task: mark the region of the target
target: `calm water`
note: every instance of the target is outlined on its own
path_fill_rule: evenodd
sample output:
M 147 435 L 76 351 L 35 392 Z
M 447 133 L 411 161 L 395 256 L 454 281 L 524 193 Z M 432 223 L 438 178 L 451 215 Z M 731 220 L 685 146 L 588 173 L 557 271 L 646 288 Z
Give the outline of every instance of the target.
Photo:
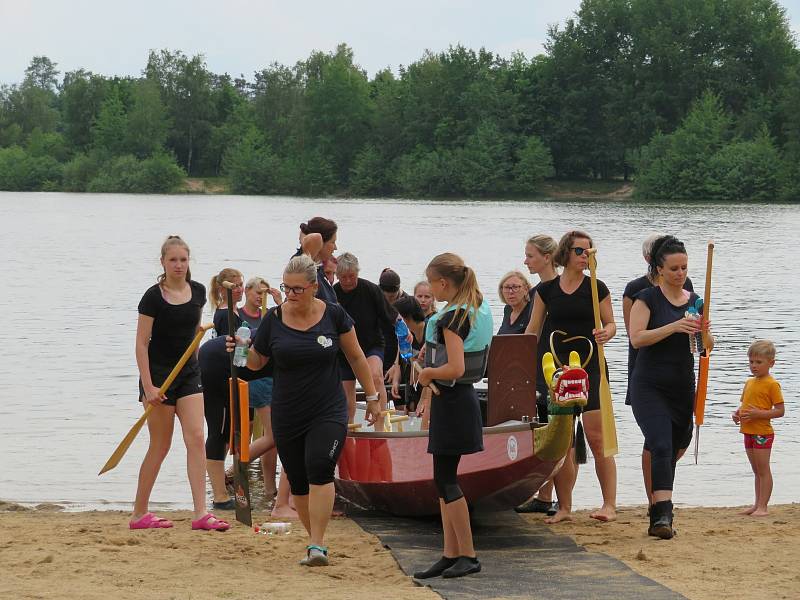
M 645 271 L 639 244 L 652 231 L 674 232 L 685 240 L 690 254 L 690 273 L 702 291 L 706 241 L 713 236 L 716 245 L 712 319 L 717 336 L 699 466 L 689 457 L 678 468 L 675 501 L 695 505 L 740 505 L 752 500 L 752 479 L 738 430 L 729 419 L 748 375 L 746 349 L 754 337 L 769 337 L 777 343 L 780 355 L 774 373 L 782 385 L 787 402 L 787 417 L 776 421 L 777 439 L 773 454 L 775 485 L 773 502 L 800 502 L 800 421 L 795 401 L 800 377 L 796 300 L 800 295 L 794 244 L 800 225 L 800 206 L 657 204 L 570 201 L 536 202 L 425 202 L 370 200 L 314 200 L 291 198 L 0 193 L 0 252 L 5 292 L 0 298 L 4 337 L 0 370 L 0 499 L 35 503 L 48 501 L 69 503 L 72 508 L 128 506 L 134 495 L 137 469 L 146 447 L 147 434 L 142 432 L 118 468 L 98 479 L 98 470 L 139 415 L 134 347 L 136 308 L 141 295 L 159 273 L 158 250 L 165 235 L 180 233 L 192 247 L 192 277 L 204 283 L 224 266 L 235 266 L 249 276 L 260 275 L 277 284 L 283 267 L 296 246 L 298 223 L 320 213 L 339 222 L 339 248 L 358 255 L 364 278 L 376 280 L 382 267 L 393 266 L 409 291 L 433 254 L 454 250 L 476 269 L 499 323 L 502 307 L 496 296 L 497 281 L 508 270 L 521 267 L 524 239 L 537 232 L 558 236 L 569 228 L 589 230 L 599 247 L 599 275 L 611 289 L 620 333 L 607 347 L 619 437 L 619 504 L 643 504 L 639 466 L 642 437 L 624 401 L 626 345 L 621 312 L 621 294 L 627 281 Z M 177 507 L 190 505 L 182 442 L 178 430 L 154 492 L 152 500 Z M 601 497 L 590 460 L 580 474 L 574 499 L 581 508 L 596 505 Z

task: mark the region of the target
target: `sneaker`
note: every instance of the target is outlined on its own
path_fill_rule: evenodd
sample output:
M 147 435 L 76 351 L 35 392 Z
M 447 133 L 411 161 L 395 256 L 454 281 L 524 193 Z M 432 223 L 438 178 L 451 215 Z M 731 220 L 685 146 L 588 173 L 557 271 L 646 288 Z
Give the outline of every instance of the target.
M 212 504 L 215 510 L 235 510 L 236 506 L 234 499 L 231 498 L 226 501 L 218 502 L 214 501 Z
M 551 502 L 545 502 L 536 498 L 532 499 L 514 508 L 517 513 L 540 513 L 549 514 L 548 511 L 552 509 L 553 503 Z
M 471 557 L 461 556 L 453 566 L 445 570 L 442 574 L 442 578 L 453 578 L 465 576 L 473 573 L 477 573 L 481 571 L 481 565 L 477 558 L 478 557 Z
M 450 558 L 443 556 L 427 570 L 414 573 L 414 578 L 419 579 L 424 579 L 441 576 L 444 571 L 455 565 L 459 558 Z

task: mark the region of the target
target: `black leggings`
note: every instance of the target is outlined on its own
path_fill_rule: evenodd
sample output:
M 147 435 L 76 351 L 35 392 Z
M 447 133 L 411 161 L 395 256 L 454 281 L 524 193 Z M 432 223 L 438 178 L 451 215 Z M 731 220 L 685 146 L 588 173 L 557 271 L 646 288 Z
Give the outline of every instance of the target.
M 457 481 L 457 469 L 462 455 L 451 455 L 433 454 L 433 474 L 439 497 L 447 504 L 458 500 L 463 497 L 463 493 Z
M 288 439 L 276 439 L 277 451 L 291 487 L 291 493 L 299 497 L 309 494 L 309 485 L 323 485 L 333 482 L 336 463 L 343 448 L 347 432 L 346 424 L 337 422 L 326 421 L 312 424 L 304 434 Z
M 211 460 L 225 460 L 226 452 L 230 434 L 230 420 L 228 416 L 229 404 L 229 392 L 226 380 L 224 385 L 220 386 L 218 382 L 206 382 L 205 377 L 203 382 L 204 410 L 208 433 L 205 446 L 206 450 L 206 459 Z

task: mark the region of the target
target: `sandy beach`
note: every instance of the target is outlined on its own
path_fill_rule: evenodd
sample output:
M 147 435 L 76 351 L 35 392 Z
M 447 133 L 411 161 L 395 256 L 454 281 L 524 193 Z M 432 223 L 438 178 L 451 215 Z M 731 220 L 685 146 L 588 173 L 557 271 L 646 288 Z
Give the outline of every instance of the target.
M 31 510 L 0 501 L 0 563 L 4 568 L 0 583 L 0 597 L 19 599 L 71 598 L 94 599 L 282 599 L 317 597 L 373 600 L 376 596 L 394 600 L 438 598 L 431 590 L 417 586 L 403 574 L 392 557 L 374 536 L 366 533 L 349 519 L 333 519 L 328 535 L 332 564 L 329 568 L 307 569 L 296 564 L 305 547 L 305 537 L 298 523 L 289 536 L 262 536 L 240 525 L 225 533 L 192 532 L 187 512 L 162 513 L 176 524 L 169 530 L 131 531 L 126 528 L 127 515 L 119 512 L 62 513 L 56 505 L 44 505 Z M 787 599 L 800 597 L 800 578 L 796 566 L 800 560 L 800 504 L 773 506 L 769 517 L 759 519 L 740 517 L 736 508 L 681 508 L 676 515 L 677 538 L 670 541 L 655 540 L 644 535 L 645 514 L 643 508 L 622 508 L 617 523 L 603 524 L 591 520 L 586 512 L 575 513 L 575 521 L 554 526 L 554 531 L 569 535 L 592 552 L 602 552 L 620 559 L 636 571 L 696 600 L 768 598 Z M 541 520 L 540 515 L 528 515 L 528 519 Z

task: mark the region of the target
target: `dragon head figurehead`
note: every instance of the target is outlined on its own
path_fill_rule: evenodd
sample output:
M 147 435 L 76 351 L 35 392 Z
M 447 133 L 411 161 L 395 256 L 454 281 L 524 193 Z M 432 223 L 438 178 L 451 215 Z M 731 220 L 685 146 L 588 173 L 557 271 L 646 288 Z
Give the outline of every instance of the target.
M 543 372 L 550 391 L 550 401 L 559 406 L 567 407 L 572 406 L 585 406 L 588 400 L 589 386 L 589 378 L 581 363 L 580 355 L 573 350 L 570 354 L 569 365 L 564 365 L 556 369 L 553 355 L 549 352 L 544 355 L 542 360 Z

